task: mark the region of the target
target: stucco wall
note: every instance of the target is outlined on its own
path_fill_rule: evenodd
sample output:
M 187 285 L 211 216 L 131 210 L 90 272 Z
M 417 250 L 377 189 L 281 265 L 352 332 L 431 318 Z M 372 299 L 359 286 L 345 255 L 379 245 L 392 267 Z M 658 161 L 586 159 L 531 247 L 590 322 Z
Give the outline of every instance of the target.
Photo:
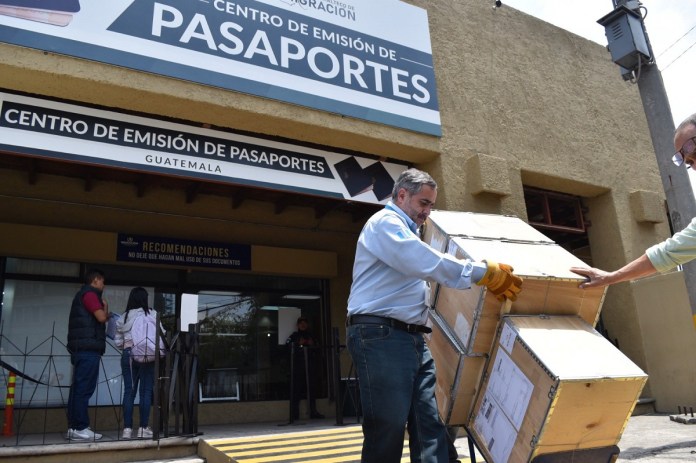
M 693 354 L 696 350 L 696 341 L 683 272 L 674 272 L 630 283 L 639 318 L 640 331 L 646 354 L 646 362 L 645 367 L 650 373 L 649 383 L 653 396 L 656 400 L 655 406 L 658 411 L 677 413 L 678 408 L 694 407 L 696 396 L 693 385 L 696 384 L 696 358 Z

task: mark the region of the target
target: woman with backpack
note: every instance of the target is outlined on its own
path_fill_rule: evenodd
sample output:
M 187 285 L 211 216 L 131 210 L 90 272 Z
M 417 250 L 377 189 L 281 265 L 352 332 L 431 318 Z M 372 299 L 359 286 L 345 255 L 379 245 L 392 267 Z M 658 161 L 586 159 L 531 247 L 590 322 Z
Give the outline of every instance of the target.
M 117 323 L 115 341 L 116 346 L 123 349 L 122 353 L 121 364 L 124 386 L 123 402 L 124 428 L 122 434 L 122 439 L 140 438 L 152 438 L 153 434 L 148 424 L 152 399 L 155 369 L 154 356 L 154 344 L 156 323 L 151 321 L 156 319 L 155 310 L 148 307 L 148 293 L 143 287 L 137 287 L 131 290 L 125 311 Z M 133 432 L 133 412 L 135 397 L 139 389 L 139 414 L 140 426 L 134 436 Z M 145 356 L 139 353 L 147 342 L 152 342 L 151 355 Z

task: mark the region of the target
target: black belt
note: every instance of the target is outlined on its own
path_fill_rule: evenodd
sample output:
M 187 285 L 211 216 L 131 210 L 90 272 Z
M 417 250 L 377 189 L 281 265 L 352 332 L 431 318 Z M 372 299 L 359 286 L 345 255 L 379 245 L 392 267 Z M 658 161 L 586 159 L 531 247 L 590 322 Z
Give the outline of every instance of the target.
M 423 325 L 410 324 L 394 319 L 385 317 L 370 315 L 363 315 L 359 314 L 350 316 L 347 318 L 346 325 L 349 326 L 357 324 L 373 324 L 384 325 L 412 333 L 420 332 L 423 333 L 430 333 L 433 331 L 430 327 Z

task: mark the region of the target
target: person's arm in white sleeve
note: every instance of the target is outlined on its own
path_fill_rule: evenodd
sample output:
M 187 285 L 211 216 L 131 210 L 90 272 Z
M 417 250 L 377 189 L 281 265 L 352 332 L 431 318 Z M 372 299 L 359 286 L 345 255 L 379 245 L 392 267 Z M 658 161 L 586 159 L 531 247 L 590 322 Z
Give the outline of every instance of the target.
M 657 271 L 662 273 L 671 270 L 679 265 L 684 264 L 696 258 L 696 218 L 691 221 L 689 225 L 666 240 L 647 249 L 645 253 L 652 264 Z
M 609 272 L 595 268 L 572 267 L 570 270 L 589 279 L 590 280 L 580 284 L 579 287 L 584 289 L 588 288 L 601 287 L 621 282 L 633 280 L 652 275 L 659 272 L 666 272 L 681 264 L 688 262 L 696 257 L 696 218 L 691 223 L 681 231 L 664 241 L 647 249 L 645 253 L 638 258 L 615 271 Z

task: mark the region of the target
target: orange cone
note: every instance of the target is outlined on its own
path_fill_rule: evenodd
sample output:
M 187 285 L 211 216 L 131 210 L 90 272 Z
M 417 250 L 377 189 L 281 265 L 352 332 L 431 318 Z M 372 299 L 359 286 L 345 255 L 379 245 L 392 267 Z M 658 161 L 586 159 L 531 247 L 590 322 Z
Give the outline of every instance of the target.
M 4 415 L 5 419 L 2 432 L 2 435 L 7 436 L 12 436 L 13 434 L 12 428 L 13 422 L 14 397 L 15 393 L 16 374 L 10 371 L 8 379 L 6 401 L 5 411 Z

